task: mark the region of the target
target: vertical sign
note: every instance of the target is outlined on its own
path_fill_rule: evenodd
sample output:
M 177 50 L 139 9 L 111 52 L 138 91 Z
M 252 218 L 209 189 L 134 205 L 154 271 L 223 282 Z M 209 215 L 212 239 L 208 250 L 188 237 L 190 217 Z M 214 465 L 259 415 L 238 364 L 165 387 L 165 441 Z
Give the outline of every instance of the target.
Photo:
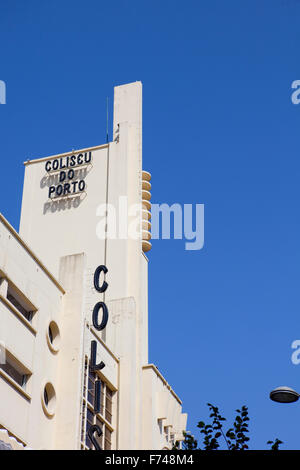
M 95 329 L 99 331 L 104 330 L 107 324 L 109 315 L 107 307 L 103 301 L 99 301 L 94 305 L 92 316 L 92 322 Z M 108 270 L 105 265 L 99 265 L 94 272 L 94 288 L 100 293 L 104 293 L 108 286 L 107 282 L 104 280 L 100 286 L 100 277 L 101 273 L 107 274 Z M 92 339 L 91 344 L 90 367 L 92 371 L 102 370 L 106 364 L 102 361 L 97 365 L 97 341 L 93 340 Z M 95 437 L 96 433 L 99 437 L 103 434 L 101 428 L 97 425 L 92 425 L 88 431 L 88 435 L 96 450 L 102 450 Z M 94 410 L 97 414 L 100 410 L 101 384 L 101 380 L 95 380 L 94 401 Z M 100 319 L 100 315 L 102 314 L 101 322 Z

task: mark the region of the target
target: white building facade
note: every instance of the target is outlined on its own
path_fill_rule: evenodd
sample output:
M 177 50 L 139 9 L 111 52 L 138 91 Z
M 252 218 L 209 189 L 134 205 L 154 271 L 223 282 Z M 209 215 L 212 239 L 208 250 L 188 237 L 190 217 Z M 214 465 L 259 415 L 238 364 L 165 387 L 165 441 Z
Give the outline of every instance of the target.
M 103 145 L 25 162 L 25 174 L 19 235 L 1 215 L 0 220 L 0 338 L 2 349 L 2 360 L 0 364 L 0 434 L 0 440 L 17 448 L 50 449 L 170 449 L 176 440 L 182 440 L 187 416 L 182 413 L 181 401 L 154 365 L 148 363 L 148 261 L 146 253 L 150 250 L 151 188 L 151 174 L 142 169 L 142 86 L 140 81 L 115 88 L 114 105 L 113 141 Z

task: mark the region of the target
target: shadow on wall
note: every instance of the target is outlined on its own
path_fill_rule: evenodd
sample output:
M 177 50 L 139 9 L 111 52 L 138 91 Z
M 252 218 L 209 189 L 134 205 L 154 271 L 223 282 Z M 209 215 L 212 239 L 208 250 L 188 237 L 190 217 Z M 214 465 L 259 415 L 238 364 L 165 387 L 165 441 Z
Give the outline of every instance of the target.
M 43 211 L 44 215 L 48 213 L 53 213 L 70 209 L 79 207 L 79 206 L 83 201 L 87 195 L 86 193 L 80 193 L 82 194 L 71 197 L 73 196 L 66 196 L 52 201 L 50 200 L 44 204 Z
M 53 174 L 45 174 L 45 176 L 41 179 L 40 184 L 40 188 L 43 189 L 46 187 L 50 188 L 52 186 L 57 186 L 65 181 L 71 181 L 69 180 L 75 181 L 84 180 L 89 172 L 90 172 L 92 165 L 88 165 L 90 166 L 90 169 L 87 165 L 86 167 L 73 170 L 65 171 L 61 171 Z M 72 178 L 69 178 L 67 174 L 71 171 L 73 172 L 73 174 Z
M 87 196 L 86 190 L 85 178 L 92 169 L 92 165 L 87 165 L 87 166 L 65 171 L 60 171 L 53 174 L 47 174 L 40 180 L 40 189 L 48 188 L 48 200 L 43 207 L 43 213 L 44 215 L 79 207 L 79 206 Z

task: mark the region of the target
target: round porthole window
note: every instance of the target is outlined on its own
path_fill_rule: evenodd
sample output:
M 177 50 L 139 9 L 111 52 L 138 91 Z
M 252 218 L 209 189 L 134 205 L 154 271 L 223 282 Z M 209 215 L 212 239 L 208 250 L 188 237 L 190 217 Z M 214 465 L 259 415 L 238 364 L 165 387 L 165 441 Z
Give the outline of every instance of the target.
M 57 324 L 53 321 L 51 321 L 49 325 L 46 333 L 47 341 L 49 347 L 51 351 L 55 353 L 58 352 L 60 343 L 60 332 Z
M 43 391 L 42 392 L 42 403 L 43 409 L 46 415 L 50 417 L 54 415 L 55 411 L 56 399 L 56 395 L 55 390 L 53 386 L 49 381 L 44 387 Z

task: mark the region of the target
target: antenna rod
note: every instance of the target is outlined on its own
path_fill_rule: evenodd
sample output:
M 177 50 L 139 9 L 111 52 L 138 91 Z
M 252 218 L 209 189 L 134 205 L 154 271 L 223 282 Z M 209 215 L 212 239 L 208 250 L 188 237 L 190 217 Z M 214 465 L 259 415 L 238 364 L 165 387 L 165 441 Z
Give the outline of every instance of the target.
M 108 125 L 109 117 L 108 102 L 109 98 L 107 96 L 107 119 L 106 134 L 106 142 L 108 143 L 109 138 L 108 135 Z

